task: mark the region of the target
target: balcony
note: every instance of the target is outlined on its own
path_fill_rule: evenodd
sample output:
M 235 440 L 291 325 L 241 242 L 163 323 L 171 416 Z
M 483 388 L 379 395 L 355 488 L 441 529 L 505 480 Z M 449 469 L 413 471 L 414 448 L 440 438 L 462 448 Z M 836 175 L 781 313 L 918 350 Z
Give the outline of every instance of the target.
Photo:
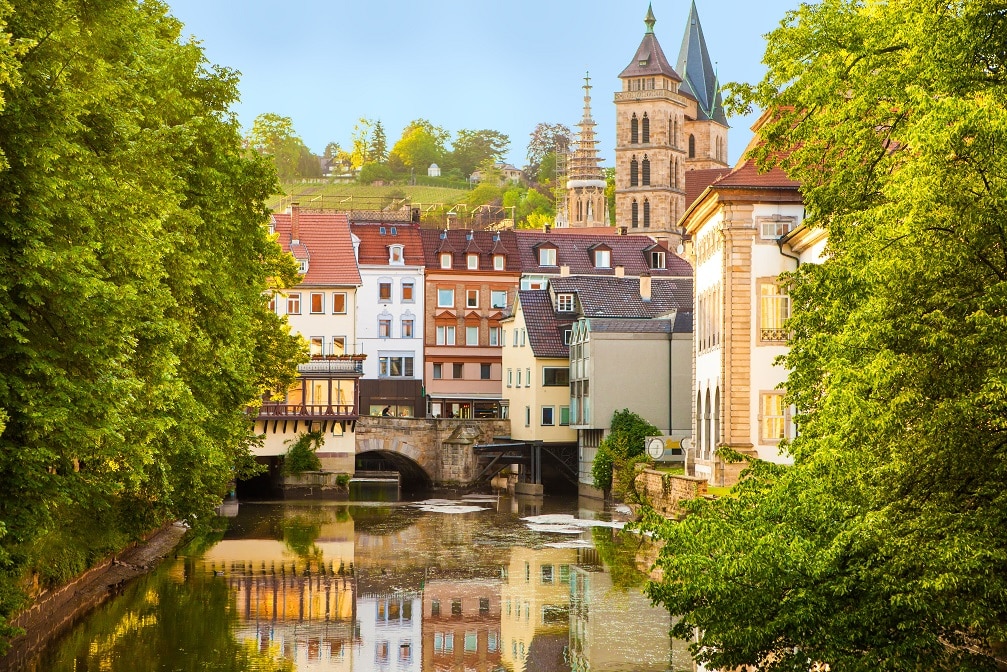
M 785 345 L 791 338 L 791 333 L 789 329 L 773 328 L 760 328 L 760 342 L 778 342 Z
M 334 420 L 341 421 L 348 420 L 355 421 L 358 417 L 358 412 L 355 404 L 339 404 L 327 405 L 274 403 L 268 402 L 259 407 L 258 418 L 264 420 Z
M 312 377 L 326 377 L 339 374 L 350 375 L 363 375 L 363 355 L 337 356 L 320 356 L 316 355 L 309 361 L 298 365 L 298 373 L 302 375 L 308 375 Z

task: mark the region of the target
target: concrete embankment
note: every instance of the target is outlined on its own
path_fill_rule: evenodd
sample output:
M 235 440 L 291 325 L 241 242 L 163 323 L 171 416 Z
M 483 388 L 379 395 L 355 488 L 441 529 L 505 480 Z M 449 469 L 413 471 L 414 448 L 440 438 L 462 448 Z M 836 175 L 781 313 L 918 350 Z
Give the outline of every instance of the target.
M 14 624 L 26 632 L 11 641 L 11 648 L 0 660 L 0 672 L 31 670 L 30 663 L 46 644 L 64 632 L 81 616 L 98 606 L 132 580 L 148 572 L 161 560 L 173 552 L 185 536 L 188 528 L 178 522 L 161 528 L 145 539 L 79 576 L 69 583 L 40 595 L 38 599 L 15 619 Z

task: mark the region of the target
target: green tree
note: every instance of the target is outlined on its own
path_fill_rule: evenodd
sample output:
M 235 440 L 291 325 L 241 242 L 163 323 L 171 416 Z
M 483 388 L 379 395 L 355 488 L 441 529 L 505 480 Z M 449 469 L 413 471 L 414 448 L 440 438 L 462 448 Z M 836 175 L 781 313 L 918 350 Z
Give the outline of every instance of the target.
M 296 281 L 296 266 L 268 235 L 265 199 L 277 190 L 276 174 L 268 159 L 246 151 L 230 106 L 238 98 L 235 73 L 208 64 L 198 44 L 180 42 L 181 26 L 159 2 L 54 0 L 46 3 L 18 0 L 0 5 L 0 79 L 0 196 L 5 214 L 0 227 L 0 415 L 6 416 L 0 435 L 0 627 L 19 602 L 18 591 L 29 574 L 55 577 L 83 569 L 122 540 L 132 538 L 167 520 L 205 514 L 250 463 L 251 426 L 247 411 L 266 390 L 284 388 L 293 376 L 300 345 L 266 308 L 266 293 Z
M 506 153 L 509 147 L 510 141 L 508 136 L 497 131 L 485 129 L 481 130 L 468 130 L 464 129 L 459 131 L 452 145 L 448 165 L 452 168 L 458 168 L 464 176 L 470 175 L 482 164 L 487 162 L 492 163 L 500 161 Z
M 274 113 L 264 113 L 256 117 L 248 136 L 247 142 L 252 149 L 270 158 L 281 181 L 286 182 L 298 177 L 320 177 L 320 166 L 316 156 L 311 153 L 294 131 L 292 120 Z
M 595 487 L 606 491 L 611 489 L 619 496 L 632 498 L 633 489 L 632 484 L 635 473 L 634 468 L 637 463 L 646 461 L 645 452 L 645 437 L 662 434 L 658 428 L 637 414 L 626 408 L 613 413 L 608 434 L 601 443 L 592 465 L 592 473 Z M 621 476 L 619 483 L 613 482 L 613 473 L 616 469 Z
M 448 132 L 424 119 L 418 119 L 409 123 L 403 131 L 401 138 L 394 145 L 390 153 L 389 160 L 393 165 L 393 169 L 397 166 L 407 170 L 412 169 L 418 172 L 426 171 L 430 164 L 442 162 L 445 154 L 445 144 L 449 136 Z
M 387 143 L 386 134 L 380 120 L 374 122 L 371 138 L 369 156 L 369 161 L 382 164 L 387 161 Z
M 372 140 L 372 130 L 374 126 L 374 121 L 361 117 L 355 126 L 351 135 L 351 143 L 352 149 L 349 153 L 352 169 L 358 169 L 369 160 L 370 156 Z
M 530 135 L 530 139 L 527 148 L 527 163 L 524 175 L 535 178 L 540 184 L 554 180 L 555 160 L 556 152 L 566 152 L 569 148 L 572 135 L 569 127 L 562 124 L 553 124 L 540 122 Z M 543 169 L 543 164 L 548 161 L 551 168 Z
M 678 616 L 676 634 L 700 633 L 694 652 L 712 668 L 757 665 L 760 670 L 807 670 L 811 661 L 826 663 L 834 670 L 995 670 L 1007 635 L 1007 513 L 1005 431 L 1007 427 L 1007 267 L 1004 206 L 1007 201 L 1007 123 L 1005 15 L 1001 4 L 978 0 L 953 3 L 828 1 L 800 6 L 768 38 L 766 79 L 754 87 L 734 87 L 741 106 L 753 103 L 771 109 L 756 156 L 765 163 L 777 162 L 802 183 L 810 225 L 827 228 L 830 258 L 820 266 L 804 265 L 791 279 L 793 314 L 787 392 L 798 409 L 799 434 L 790 446 L 792 468 L 754 462 L 732 498 L 697 503 L 681 525 L 650 519 L 647 526 L 666 541 L 659 563 L 664 577 L 649 593 Z

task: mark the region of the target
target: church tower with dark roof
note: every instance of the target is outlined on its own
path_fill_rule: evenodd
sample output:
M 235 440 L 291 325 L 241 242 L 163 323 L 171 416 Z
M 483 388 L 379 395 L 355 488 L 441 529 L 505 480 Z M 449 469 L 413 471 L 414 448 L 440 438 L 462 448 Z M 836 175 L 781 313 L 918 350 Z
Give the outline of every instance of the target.
M 650 5 L 645 18 L 646 32 L 630 63 L 619 75 L 623 87 L 615 94 L 616 116 L 616 224 L 631 234 L 650 235 L 674 250 L 681 241 L 681 232 L 677 224 L 685 209 L 685 170 L 725 166 L 727 127 L 718 86 L 693 2 L 677 70 L 668 60 L 654 32 L 656 19 Z
M 595 132 L 595 123 L 591 115 L 590 76 L 585 76 L 584 108 L 577 148 L 570 158 L 568 167 L 567 194 L 568 221 L 570 227 L 596 227 L 609 225 L 607 214 L 605 194 L 606 181 L 599 162 Z

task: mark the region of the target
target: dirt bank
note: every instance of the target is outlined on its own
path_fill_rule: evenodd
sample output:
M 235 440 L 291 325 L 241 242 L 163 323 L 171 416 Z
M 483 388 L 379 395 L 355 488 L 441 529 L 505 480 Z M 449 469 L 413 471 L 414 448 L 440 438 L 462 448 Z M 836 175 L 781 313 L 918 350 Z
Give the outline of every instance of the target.
M 70 583 L 45 593 L 15 620 L 14 624 L 25 630 L 25 634 L 12 640 L 10 650 L 0 661 L 0 672 L 12 672 L 24 669 L 34 656 L 51 640 L 61 634 L 80 616 L 98 606 L 127 583 L 149 571 L 162 559 L 173 552 L 187 532 L 187 528 L 178 522 L 166 526 L 112 558 L 86 572 Z

